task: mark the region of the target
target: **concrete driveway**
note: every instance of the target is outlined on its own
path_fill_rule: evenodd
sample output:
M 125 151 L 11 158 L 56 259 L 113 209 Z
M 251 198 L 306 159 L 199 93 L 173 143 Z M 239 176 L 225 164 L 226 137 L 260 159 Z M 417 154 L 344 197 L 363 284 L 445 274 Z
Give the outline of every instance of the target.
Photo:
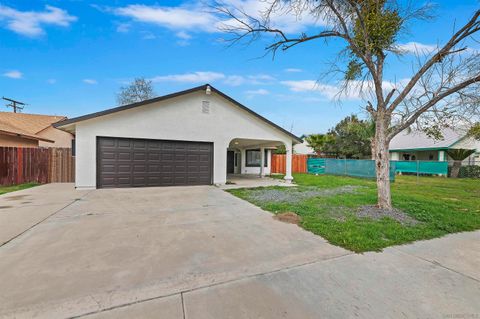
M 74 317 L 97 318 L 301 318 L 445 318 L 457 316 L 480 316 L 478 297 L 480 293 L 480 232 L 459 234 L 431 241 L 387 249 L 382 253 L 355 254 L 327 243 L 321 238 L 294 226 L 274 220 L 270 214 L 215 187 L 182 187 L 75 191 L 72 185 L 53 184 L 0 196 L 0 238 L 3 244 L 0 248 L 0 318 L 67 318 Z

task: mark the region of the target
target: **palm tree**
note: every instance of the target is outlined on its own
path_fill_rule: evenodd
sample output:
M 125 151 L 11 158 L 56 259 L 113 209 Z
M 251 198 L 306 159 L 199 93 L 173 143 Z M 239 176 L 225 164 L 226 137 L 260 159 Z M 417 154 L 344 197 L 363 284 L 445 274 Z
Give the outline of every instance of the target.
M 451 176 L 452 178 L 456 178 L 458 177 L 462 161 L 467 158 L 474 153 L 475 153 L 475 150 L 469 149 L 452 149 L 447 151 L 447 154 L 454 160 L 451 172 Z

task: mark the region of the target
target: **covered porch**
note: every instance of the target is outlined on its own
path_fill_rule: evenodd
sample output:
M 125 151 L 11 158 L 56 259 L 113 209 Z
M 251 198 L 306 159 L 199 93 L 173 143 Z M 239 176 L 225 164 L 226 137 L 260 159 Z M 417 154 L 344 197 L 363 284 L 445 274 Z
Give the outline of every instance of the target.
M 418 149 L 390 150 L 390 159 L 396 161 L 446 161 L 448 160 L 446 152 L 447 148 L 433 148 L 431 149 Z
M 292 173 L 292 160 L 293 146 L 291 142 L 287 143 L 283 141 L 237 138 L 231 140 L 227 149 L 227 163 L 226 168 L 227 172 L 227 182 L 231 177 L 240 176 L 249 176 L 263 178 L 271 173 L 271 166 L 272 168 L 271 157 L 272 153 L 279 147 L 285 147 L 286 151 L 286 165 L 285 169 L 286 173 L 284 178 L 286 182 L 290 182 L 293 180 Z

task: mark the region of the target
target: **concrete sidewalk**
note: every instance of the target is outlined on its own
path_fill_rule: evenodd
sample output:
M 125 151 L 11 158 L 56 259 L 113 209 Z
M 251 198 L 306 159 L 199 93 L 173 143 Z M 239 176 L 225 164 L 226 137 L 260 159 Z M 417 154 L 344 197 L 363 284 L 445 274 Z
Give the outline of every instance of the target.
M 434 249 L 447 251 L 453 248 L 462 248 L 467 267 L 480 264 L 480 232 L 473 232 L 451 235 L 443 238 L 420 242 L 410 245 L 389 248 L 381 253 L 354 254 L 253 276 L 200 288 L 166 297 L 136 303 L 87 316 L 84 318 L 169 318 L 174 319 L 187 318 L 204 319 L 237 318 L 241 319 L 254 318 L 272 319 L 283 318 L 307 319 L 326 318 L 477 318 L 480 314 L 480 272 L 477 266 L 472 272 L 464 273 L 466 269 L 457 259 L 461 252 L 457 250 L 453 254 L 435 253 L 439 258 L 427 259 Z M 451 266 L 455 261 L 459 267 Z
M 380 253 L 353 254 L 295 226 L 274 220 L 270 214 L 215 187 L 182 187 L 98 190 L 82 193 L 56 185 L 48 185 L 10 195 L 23 195 L 14 200 L 28 199 L 25 214 L 19 215 L 16 232 L 0 249 L 0 318 L 165 318 L 169 319 L 240 318 L 276 319 L 281 318 L 475 318 L 480 315 L 480 232 L 454 234 L 442 238 L 389 248 Z M 39 218 L 26 218 L 29 212 Z M 45 214 L 35 215 L 39 207 Z

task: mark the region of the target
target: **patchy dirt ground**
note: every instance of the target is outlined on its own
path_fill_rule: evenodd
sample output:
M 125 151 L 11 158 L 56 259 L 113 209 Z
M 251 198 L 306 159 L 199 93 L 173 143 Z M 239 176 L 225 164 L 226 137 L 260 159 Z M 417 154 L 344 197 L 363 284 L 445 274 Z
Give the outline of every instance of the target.
M 295 224 L 298 225 L 300 224 L 302 219 L 301 218 L 300 216 L 293 212 L 284 212 L 286 213 L 281 213 L 273 216 L 274 219 L 287 223 Z
M 371 218 L 376 220 L 380 219 L 384 217 L 389 217 L 405 225 L 414 225 L 420 222 L 411 217 L 402 211 L 398 209 L 387 210 L 379 208 L 373 205 L 366 205 L 362 206 L 355 212 L 356 216 L 365 218 Z
M 349 193 L 354 193 L 360 186 L 345 185 L 340 187 L 327 189 L 320 189 L 316 187 L 293 187 L 286 189 L 285 188 L 279 189 L 264 188 L 254 189 L 248 196 L 250 200 L 268 202 L 283 202 L 296 203 L 309 198 L 320 196 L 324 197 L 327 196 L 332 196 Z

